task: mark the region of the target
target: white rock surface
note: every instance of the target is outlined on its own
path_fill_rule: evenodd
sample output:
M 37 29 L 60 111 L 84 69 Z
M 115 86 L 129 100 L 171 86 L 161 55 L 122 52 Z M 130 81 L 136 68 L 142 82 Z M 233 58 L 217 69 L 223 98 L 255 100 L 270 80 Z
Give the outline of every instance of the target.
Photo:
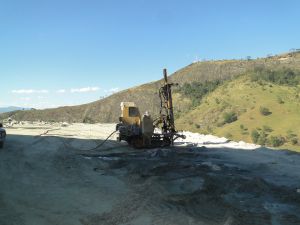
M 178 138 L 175 142 L 176 145 L 191 145 L 196 147 L 200 147 L 203 146 L 209 148 L 224 148 L 252 150 L 256 149 L 262 146 L 253 144 L 249 143 L 246 143 L 242 141 L 237 142 L 228 140 L 224 137 L 219 137 L 211 135 L 206 135 L 197 133 L 193 133 L 188 131 L 184 131 L 182 134 L 186 136 L 186 139 Z

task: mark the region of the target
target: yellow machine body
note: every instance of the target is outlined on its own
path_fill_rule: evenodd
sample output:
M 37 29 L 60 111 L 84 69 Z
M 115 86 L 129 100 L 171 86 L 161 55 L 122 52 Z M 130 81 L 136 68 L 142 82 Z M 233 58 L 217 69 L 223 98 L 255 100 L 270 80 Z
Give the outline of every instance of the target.
M 133 103 L 135 102 L 122 102 L 121 105 L 121 113 L 120 122 L 121 122 L 127 125 L 135 125 L 140 126 L 141 122 L 141 116 L 138 107 Z

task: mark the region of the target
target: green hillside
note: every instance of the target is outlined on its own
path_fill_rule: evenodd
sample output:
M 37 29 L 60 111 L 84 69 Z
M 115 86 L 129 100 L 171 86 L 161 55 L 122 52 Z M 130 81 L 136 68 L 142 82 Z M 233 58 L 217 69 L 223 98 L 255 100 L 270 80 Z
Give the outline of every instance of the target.
M 299 142 L 300 126 L 300 98 L 299 73 L 295 74 L 294 78 L 289 78 L 283 83 L 262 78 L 261 73 L 258 80 L 254 73 L 249 73 L 235 79 L 227 81 L 220 85 L 214 90 L 201 99 L 199 105 L 179 114 L 176 122 L 177 128 L 202 133 L 211 133 L 220 136 L 224 136 L 237 141 L 242 140 L 248 142 L 254 142 L 264 145 L 300 150 Z M 185 95 L 184 93 L 182 98 L 190 98 Z M 278 76 L 277 72 L 274 77 Z

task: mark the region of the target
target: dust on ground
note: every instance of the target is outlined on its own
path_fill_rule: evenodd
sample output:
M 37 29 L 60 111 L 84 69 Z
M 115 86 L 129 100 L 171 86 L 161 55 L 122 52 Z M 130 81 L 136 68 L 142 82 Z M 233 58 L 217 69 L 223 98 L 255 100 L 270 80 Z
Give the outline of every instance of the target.
M 97 124 L 93 125 L 73 124 L 39 124 L 17 125 L 6 130 L 8 134 L 4 149 L 0 150 L 0 225 L 46 225 L 50 224 L 83 225 L 168 225 L 190 224 L 209 225 L 258 225 L 300 224 L 300 154 L 288 151 L 279 151 L 262 148 L 251 150 L 227 148 L 216 145 L 211 148 L 189 144 L 168 148 L 136 150 L 128 147 L 125 143 L 120 143 L 110 140 L 98 150 L 86 150 L 96 146 L 115 129 L 113 124 Z

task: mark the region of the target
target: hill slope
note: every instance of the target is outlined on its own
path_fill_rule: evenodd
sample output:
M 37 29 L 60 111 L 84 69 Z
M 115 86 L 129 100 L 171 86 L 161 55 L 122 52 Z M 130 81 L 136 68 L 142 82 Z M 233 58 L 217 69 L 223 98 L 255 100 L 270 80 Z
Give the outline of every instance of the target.
M 277 147 L 280 146 L 300 150 L 300 146 L 298 146 L 300 130 L 300 87 L 296 85 L 294 86 L 280 85 L 268 82 L 252 81 L 248 73 L 247 75 L 225 82 L 214 91 L 203 98 L 200 105 L 180 115 L 176 122 L 177 128 L 202 133 L 212 133 L 220 136 L 224 136 L 238 141 L 243 140 L 249 142 L 255 142 L 259 144 Z
M 160 86 L 161 81 L 157 81 L 125 90 L 110 96 L 104 99 L 87 104 L 76 106 L 63 107 L 52 109 L 39 110 L 19 111 L 0 115 L 0 119 L 6 118 L 10 116 L 17 120 L 32 120 L 55 121 L 84 122 L 117 122 L 120 112 L 120 102 L 125 101 L 134 101 L 140 108 L 142 112 L 147 110 L 153 115 L 158 114 L 159 102 L 158 93 L 158 89 Z M 262 58 L 254 60 L 225 60 L 200 62 L 194 63 L 176 72 L 170 76 L 170 81 L 177 82 L 181 85 L 185 83 L 200 82 L 218 80 L 224 80 L 231 79 L 254 68 L 269 68 L 276 69 L 286 67 L 296 69 L 300 69 L 300 53 L 291 53 L 268 58 Z M 182 99 L 180 94 L 174 94 L 175 110 L 178 111 L 183 111 L 193 105 L 190 99 Z

